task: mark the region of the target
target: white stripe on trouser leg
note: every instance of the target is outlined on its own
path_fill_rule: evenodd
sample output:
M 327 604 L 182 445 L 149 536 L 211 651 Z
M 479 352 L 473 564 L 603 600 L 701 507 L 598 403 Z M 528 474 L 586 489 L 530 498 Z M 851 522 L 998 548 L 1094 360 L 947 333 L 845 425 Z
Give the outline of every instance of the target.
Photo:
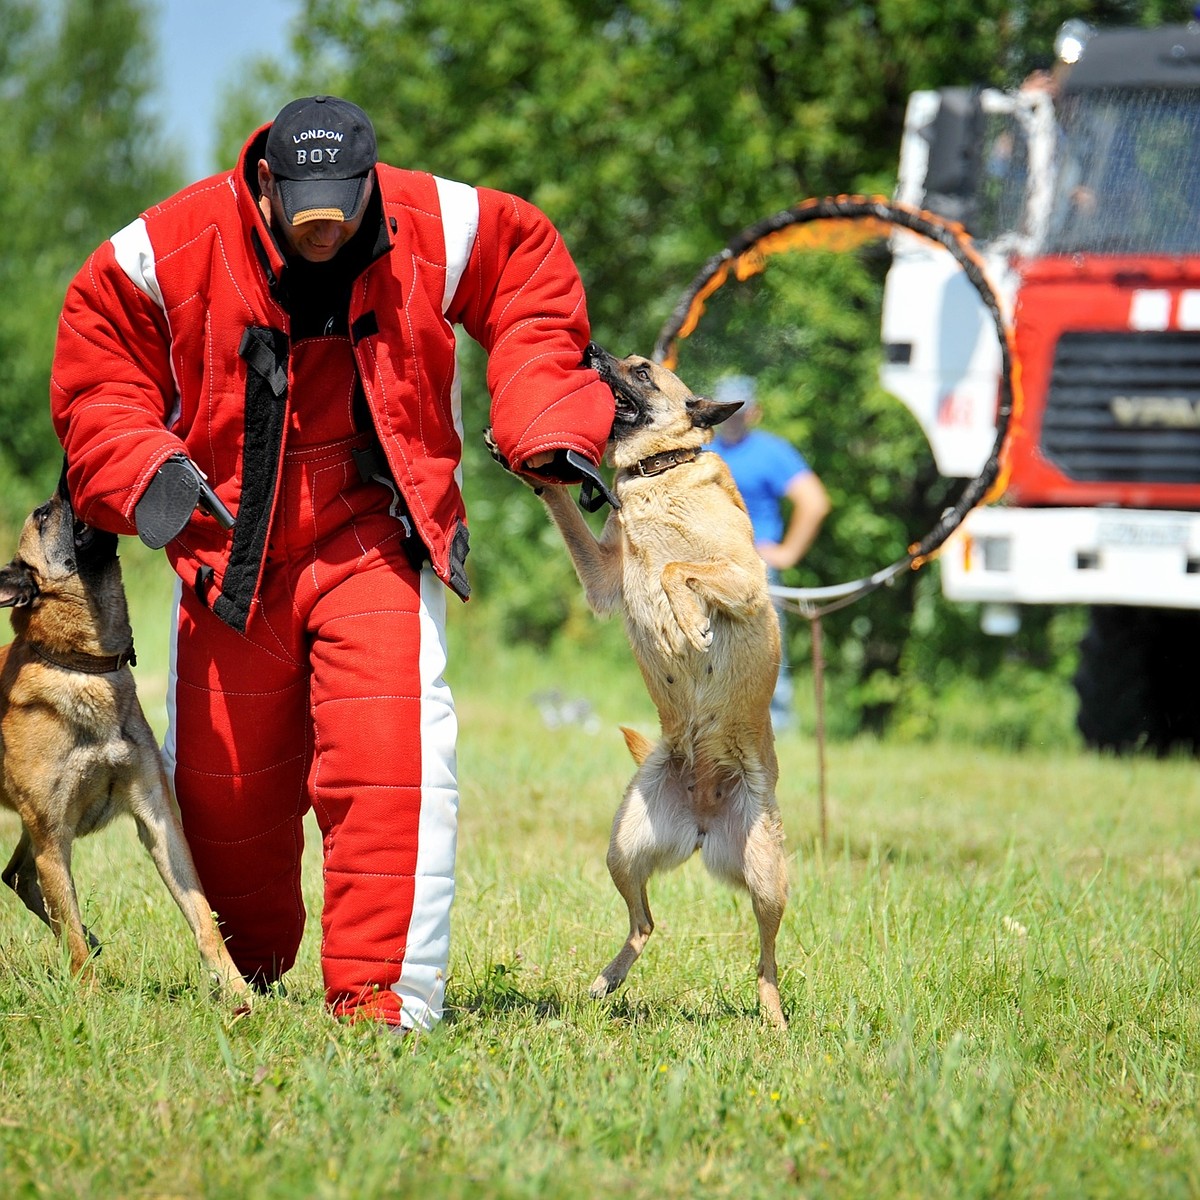
M 445 618 L 446 594 L 444 586 L 428 566 L 421 573 L 420 642 L 419 668 L 421 681 L 420 736 L 422 762 L 421 801 L 412 911 L 401 974 L 393 989 L 402 1002 L 402 1025 L 429 1029 L 442 1017 L 449 952 L 450 911 L 455 889 L 454 873 L 456 849 L 458 794 L 456 771 L 457 719 L 450 690 L 443 678 L 446 662 Z

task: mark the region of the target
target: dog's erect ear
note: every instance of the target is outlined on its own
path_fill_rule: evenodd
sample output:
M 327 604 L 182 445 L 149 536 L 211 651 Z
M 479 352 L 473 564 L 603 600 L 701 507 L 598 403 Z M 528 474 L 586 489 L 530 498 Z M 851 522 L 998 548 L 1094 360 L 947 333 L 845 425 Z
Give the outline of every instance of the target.
M 702 428 L 710 428 L 721 423 L 731 417 L 742 405 L 742 401 L 720 402 L 704 397 L 691 397 L 686 405 L 694 426 Z
M 0 569 L 0 607 L 12 607 L 16 608 L 30 606 L 37 595 L 37 587 L 32 572 L 24 565 L 13 562 Z

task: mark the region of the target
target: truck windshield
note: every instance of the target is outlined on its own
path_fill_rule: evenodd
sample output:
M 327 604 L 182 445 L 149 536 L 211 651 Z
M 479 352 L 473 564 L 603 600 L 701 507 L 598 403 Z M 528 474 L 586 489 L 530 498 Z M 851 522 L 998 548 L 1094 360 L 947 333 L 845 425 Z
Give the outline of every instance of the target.
M 1066 95 L 1059 106 L 1060 140 L 1054 201 L 1045 249 L 1050 252 L 1149 253 L 1200 253 L 1200 92 L 1175 89 L 1138 91 L 1089 91 Z

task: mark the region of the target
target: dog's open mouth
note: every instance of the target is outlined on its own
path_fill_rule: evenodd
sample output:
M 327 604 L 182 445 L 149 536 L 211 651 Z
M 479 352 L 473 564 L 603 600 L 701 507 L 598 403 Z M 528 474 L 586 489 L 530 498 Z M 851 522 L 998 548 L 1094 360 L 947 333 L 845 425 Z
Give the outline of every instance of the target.
M 643 414 L 643 404 L 637 393 L 627 389 L 616 360 L 605 350 L 594 343 L 589 343 L 583 358 L 583 365 L 594 369 L 613 394 L 615 402 L 614 427 L 631 427 L 638 424 Z
M 86 554 L 91 548 L 94 540 L 95 531 L 76 517 L 72 524 L 73 543 L 76 550 L 82 554 Z
M 115 557 L 117 549 L 117 535 L 96 529 L 75 518 L 72 526 L 73 542 L 77 561 L 79 566 L 88 567 L 103 564 Z
M 632 425 L 637 422 L 641 413 L 640 404 L 623 391 L 619 385 L 609 384 L 613 392 L 615 401 L 614 423 Z

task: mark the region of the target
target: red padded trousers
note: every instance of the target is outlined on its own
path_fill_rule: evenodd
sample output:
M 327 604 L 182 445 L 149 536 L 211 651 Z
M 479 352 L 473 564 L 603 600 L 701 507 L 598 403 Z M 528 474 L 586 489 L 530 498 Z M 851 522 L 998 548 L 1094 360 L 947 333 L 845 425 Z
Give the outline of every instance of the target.
M 445 661 L 445 590 L 430 569 L 414 569 L 404 549 L 405 527 L 388 510 L 392 494 L 382 483 L 361 481 L 350 452 L 368 440 L 352 432 L 353 361 L 345 338 L 303 340 L 294 347 L 291 416 L 266 570 L 244 635 L 219 621 L 192 590 L 180 587 L 168 703 L 170 724 L 165 753 L 198 872 L 239 969 L 263 983 L 275 980 L 293 965 L 306 919 L 301 887 L 302 820 L 312 806 L 322 835 L 324 889 L 321 956 L 327 1002 L 339 1015 L 428 1028 L 442 1016 L 454 876 L 457 811 L 455 707 L 442 677 Z

